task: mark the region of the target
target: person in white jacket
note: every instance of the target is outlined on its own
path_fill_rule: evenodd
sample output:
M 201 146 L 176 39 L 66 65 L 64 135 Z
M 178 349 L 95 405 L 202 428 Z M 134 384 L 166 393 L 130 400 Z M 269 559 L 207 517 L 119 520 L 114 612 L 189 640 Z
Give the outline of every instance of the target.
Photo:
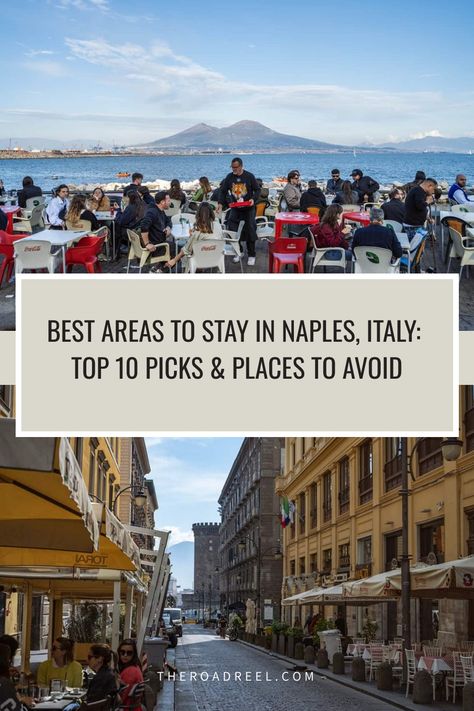
M 69 193 L 68 185 L 62 184 L 54 191 L 55 197 L 51 200 L 46 209 L 46 213 L 51 229 L 63 229 L 65 225 L 65 215 L 69 207 L 69 201 L 68 197 Z

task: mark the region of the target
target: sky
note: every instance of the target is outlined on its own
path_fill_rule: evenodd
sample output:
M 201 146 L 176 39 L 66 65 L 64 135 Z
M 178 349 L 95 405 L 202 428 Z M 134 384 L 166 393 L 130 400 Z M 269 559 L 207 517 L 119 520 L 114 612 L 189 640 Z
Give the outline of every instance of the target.
M 470 72 L 474 57 L 473 31 L 474 3 L 460 0 L 452 17 L 446 1 L 399 0 L 395 3 L 360 0 L 338 0 L 337 4 L 318 0 L 266 0 L 231 3 L 214 0 L 158 3 L 152 0 L 24 0 L 20 3 L 1 3 L 0 52 L 2 71 L 2 98 L 0 102 L 0 137 L 43 137 L 69 141 L 82 139 L 131 145 L 168 136 L 201 121 L 219 127 L 244 119 L 259 121 L 278 131 L 331 142 L 354 144 L 404 139 L 428 135 L 459 136 L 473 135 L 474 92 Z
M 217 503 L 220 492 L 242 443 L 242 438 L 186 438 L 145 438 L 151 467 L 151 472 L 148 478 L 152 478 L 155 484 L 159 505 L 158 511 L 155 515 L 155 522 L 158 529 L 171 531 L 170 545 L 185 541 L 194 541 L 191 524 L 202 522 L 220 522 Z

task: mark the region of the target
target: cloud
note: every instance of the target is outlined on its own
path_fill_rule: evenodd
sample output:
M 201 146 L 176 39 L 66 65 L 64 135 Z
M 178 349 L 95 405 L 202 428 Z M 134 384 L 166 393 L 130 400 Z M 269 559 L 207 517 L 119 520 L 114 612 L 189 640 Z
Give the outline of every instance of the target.
M 182 542 L 189 541 L 194 542 L 194 535 L 191 529 L 183 529 L 177 526 L 170 526 L 165 523 L 160 525 L 160 529 L 163 530 L 170 531 L 170 535 L 167 548 L 169 549 L 171 545 L 172 546 Z
M 34 50 L 30 49 L 26 54 L 26 56 L 32 57 L 39 56 L 53 55 L 56 53 L 50 50 Z
M 411 134 L 409 137 L 411 139 L 421 139 L 427 137 L 442 137 L 442 136 L 441 132 L 437 129 L 433 129 L 433 130 Z
M 99 10 L 103 12 L 108 12 L 110 8 L 108 0 L 57 0 L 56 8 L 67 10 L 67 9 L 74 8 L 80 10 Z
M 52 61 L 43 61 L 28 61 L 23 63 L 23 67 L 33 72 L 38 72 L 44 74 L 48 76 L 55 77 L 63 76 L 67 73 L 64 66 L 61 63 Z
M 151 468 L 151 474 L 160 497 L 160 491 L 166 491 L 166 498 L 167 504 L 178 501 L 184 505 L 192 503 L 197 507 L 201 504 L 213 504 L 217 507 L 217 501 L 228 472 L 218 469 L 213 469 L 212 461 L 202 468 L 194 464 L 194 460 L 181 459 L 176 456 L 159 451 L 154 453 L 153 448 L 148 451 Z

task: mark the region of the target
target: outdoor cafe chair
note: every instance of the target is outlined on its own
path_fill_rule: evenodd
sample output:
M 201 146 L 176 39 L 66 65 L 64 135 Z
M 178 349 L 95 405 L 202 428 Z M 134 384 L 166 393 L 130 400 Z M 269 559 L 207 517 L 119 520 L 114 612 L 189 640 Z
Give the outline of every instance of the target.
M 4 257 L 3 258 L 0 264 L 0 288 L 1 288 L 4 276 L 7 285 L 13 273 L 14 263 L 14 242 L 19 239 L 30 236 L 27 234 L 10 234 L 4 231 L 0 231 L 0 257 Z
M 380 666 L 384 660 L 384 654 L 382 646 L 378 645 L 374 645 L 370 644 L 370 661 L 368 661 L 369 671 L 369 681 L 375 680 L 375 672 Z
M 80 707 L 80 711 L 111 711 L 112 707 L 112 700 L 110 697 L 108 697 L 92 702 L 83 702 Z
M 127 268 L 127 273 L 129 273 L 130 267 L 136 265 L 131 265 L 131 262 L 136 258 L 139 262 L 138 270 L 140 274 L 144 265 L 149 265 L 163 262 L 167 262 L 171 259 L 170 252 L 170 245 L 166 242 L 161 243 L 157 246 L 159 250 L 163 250 L 163 254 L 157 255 L 156 252 L 151 252 L 142 245 L 141 238 L 137 233 L 132 230 L 128 229 L 127 233 L 129 241 L 129 250 Z
M 240 245 L 240 239 L 246 221 L 240 221 L 238 227 L 237 231 L 234 231 L 223 229 L 224 245 L 224 251 L 225 257 L 231 257 L 236 260 L 239 259 L 241 271 L 243 274 L 242 255 L 243 257 Z
M 325 272 L 327 267 L 343 268 L 342 269 L 345 273 L 346 265 L 346 257 L 344 248 L 336 247 L 329 247 L 319 248 L 317 247 L 314 235 L 311 230 L 308 230 L 311 236 L 312 246 L 313 247 L 311 255 L 311 272 L 314 273 L 317 267 L 323 267 Z M 337 257 L 334 259 L 329 259 L 326 254 L 330 252 Z
M 304 262 L 306 254 L 307 245 L 307 241 L 305 237 L 297 237 L 295 238 L 279 238 L 274 241 L 269 243 L 269 273 L 277 273 L 281 272 L 283 267 L 289 265 L 295 266 L 298 273 L 304 273 Z
M 206 269 L 217 268 L 223 275 L 225 272 L 225 241 L 221 239 L 208 239 L 195 242 L 193 246 L 193 251 L 189 258 L 189 269 L 190 273 L 196 273 L 197 269 Z
M 462 278 L 462 273 L 465 266 L 469 267 L 474 265 L 474 238 L 467 236 L 463 237 L 462 234 L 455 229 L 450 224 L 449 229 L 450 237 L 452 241 L 447 270 L 449 272 L 452 259 L 461 259 L 459 277 Z
M 51 254 L 52 242 L 40 240 L 30 240 L 21 242 L 18 241 L 14 243 L 15 263 L 15 273 L 18 274 L 26 270 L 36 270 L 45 269 L 50 273 L 54 273 L 59 263 L 59 252 Z
M 431 646 L 423 645 L 423 655 L 429 657 L 441 657 L 442 655 L 442 648 L 438 646 Z
M 126 704 L 120 704 L 114 709 L 126 709 L 132 711 L 142 710 L 144 706 L 145 692 L 145 682 L 139 682 L 133 685 L 128 696 Z
M 407 649 L 405 650 L 407 666 L 406 675 L 406 697 L 408 697 L 409 691 L 409 687 L 414 684 L 414 682 L 416 671 L 416 666 L 415 651 Z
M 460 654 L 460 659 L 463 671 L 464 685 L 470 683 L 474 680 L 474 676 L 472 672 L 474 660 L 472 655 L 464 655 Z
M 102 271 L 98 257 L 102 250 L 104 242 L 105 235 L 100 236 L 91 234 L 84 237 L 76 244 L 67 250 L 66 255 L 66 271 L 71 272 L 74 265 L 83 265 L 88 273 L 94 273 Z
M 458 651 L 453 651 L 452 654 L 454 671 L 452 676 L 446 676 L 445 684 L 446 688 L 446 701 L 449 701 L 450 687 L 453 691 L 453 704 L 456 700 L 456 689 L 464 686 L 464 676 L 462 664 L 460 658 L 461 653 Z
M 395 233 L 399 233 L 403 232 L 403 224 L 395 220 L 383 220 L 383 225 L 387 227 L 391 227 L 394 231 Z
M 358 212 L 361 210 L 361 206 L 357 204 L 347 204 L 340 206 L 343 208 L 343 212 Z
M 356 259 L 354 266 L 355 273 L 384 273 L 393 274 L 399 272 L 400 264 L 399 258 L 392 264 L 392 252 L 388 249 L 377 247 L 371 247 L 358 246 L 354 248 L 354 252 Z
M 165 209 L 165 214 L 170 217 L 174 215 L 182 213 L 181 212 L 181 205 L 180 201 L 173 201 L 173 199 L 170 203 L 169 208 Z
M 13 232 L 23 232 L 32 233 L 44 228 L 43 211 L 43 206 L 39 205 L 31 211 L 22 212 L 21 215 L 13 215 Z
M 26 207 L 24 211 L 32 212 L 34 208 L 40 206 L 44 209 L 45 205 L 45 197 L 43 196 L 35 196 L 37 197 L 32 197 L 27 199 L 26 202 Z
M 275 225 L 274 221 L 265 216 L 256 218 L 257 234 L 257 238 L 262 239 L 269 238 L 273 238 L 275 235 Z

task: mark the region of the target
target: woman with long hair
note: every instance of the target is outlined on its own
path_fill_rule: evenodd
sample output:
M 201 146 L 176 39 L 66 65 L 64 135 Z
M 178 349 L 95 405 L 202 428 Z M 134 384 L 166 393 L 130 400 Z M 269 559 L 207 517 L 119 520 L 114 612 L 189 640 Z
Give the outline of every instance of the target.
M 117 651 L 118 657 L 118 670 L 121 682 L 127 686 L 122 690 L 120 695 L 124 706 L 128 708 L 134 707 L 135 703 L 135 699 L 129 695 L 135 685 L 143 682 L 143 674 L 135 640 L 131 639 L 124 639 L 120 644 Z
M 346 205 L 358 205 L 360 196 L 357 192 L 352 189 L 352 183 L 348 180 L 343 181 L 341 190 L 337 192 L 333 201 L 333 204 Z
M 186 195 L 181 188 L 180 181 L 176 179 L 171 180 L 169 193 L 171 200 L 175 202 L 179 202 L 182 207 L 185 204 L 187 199 Z
M 117 694 L 117 684 L 116 677 L 111 667 L 112 657 L 112 649 L 106 644 L 98 644 L 91 645 L 88 657 L 89 668 L 96 674 L 89 683 L 86 698 L 87 703 L 100 700 L 108 697 L 115 698 Z
M 146 211 L 146 205 L 140 192 L 136 191 L 128 193 L 128 204 L 123 212 L 119 210 L 116 215 L 115 221 L 116 229 L 116 233 L 118 237 L 116 247 L 116 253 L 115 258 L 120 258 L 120 247 L 122 243 L 128 245 L 128 239 L 127 230 L 135 230 L 139 227 L 140 223 L 143 218 Z
M 311 229 L 315 238 L 316 246 L 320 248 L 328 248 L 333 247 L 344 248 L 346 251 L 346 260 L 351 260 L 352 256 L 346 236 L 350 234 L 351 230 L 349 226 L 342 227 L 343 207 L 334 203 L 328 206 L 320 222 Z M 329 259 L 339 259 L 339 254 L 328 251 L 325 256 Z
M 78 194 L 73 197 L 66 215 L 66 223 L 69 223 L 73 229 L 81 220 L 90 222 L 92 231 L 96 231 L 101 227 L 96 217 L 92 211 L 86 207 L 86 196 Z
M 208 200 L 212 192 L 212 187 L 207 177 L 203 176 L 199 178 L 199 187 L 192 196 L 191 200 L 195 202 L 202 202 Z
M 108 196 L 106 195 L 101 187 L 96 187 L 92 193 L 90 201 L 91 210 L 102 212 L 100 211 L 110 211 L 111 204 Z
M 80 663 L 74 660 L 74 641 L 64 637 L 59 637 L 54 640 L 51 649 L 51 658 L 41 663 L 38 668 L 37 677 L 37 682 L 38 686 L 49 688 L 52 680 L 60 680 L 64 682 L 66 686 L 78 688 L 82 687 L 83 680 L 82 675 L 82 668 Z
M 223 233 L 222 228 L 219 222 L 215 221 L 215 217 L 214 208 L 207 202 L 202 202 L 197 210 L 196 215 L 195 223 L 192 229 L 189 240 L 177 255 L 165 265 L 171 268 L 184 257 L 188 257 L 192 255 L 194 242 L 209 239 L 223 239 Z

